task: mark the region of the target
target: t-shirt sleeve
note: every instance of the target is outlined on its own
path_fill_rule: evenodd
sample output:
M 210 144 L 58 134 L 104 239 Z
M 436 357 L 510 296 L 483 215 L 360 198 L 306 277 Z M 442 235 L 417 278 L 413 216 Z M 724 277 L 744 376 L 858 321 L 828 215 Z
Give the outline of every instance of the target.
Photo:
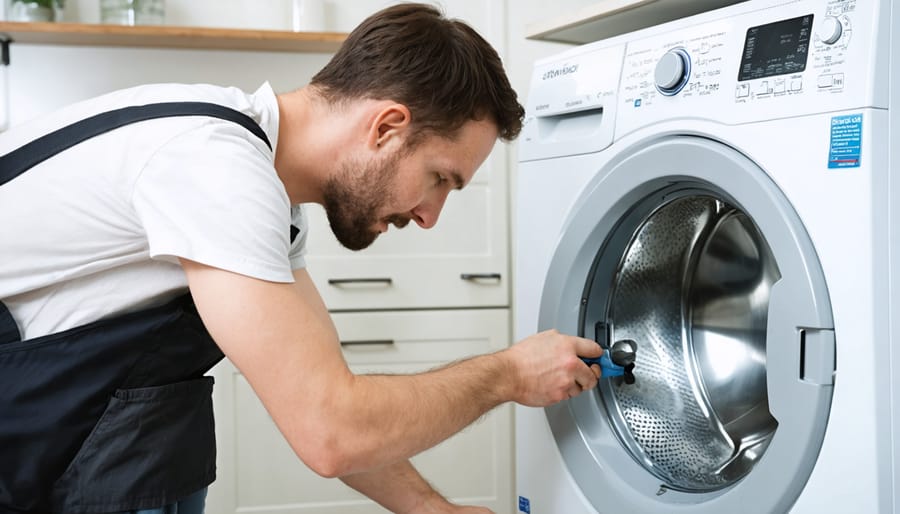
M 134 209 L 146 233 L 151 258 L 175 261 L 184 258 L 229 271 L 268 281 L 292 282 L 291 207 L 286 192 L 274 169 L 271 153 L 265 145 L 242 127 L 218 120 L 213 121 L 174 137 L 151 158 L 135 182 L 132 198 Z
M 289 258 L 292 270 L 301 269 L 306 267 L 305 255 L 307 254 L 306 245 L 309 230 L 308 219 L 305 206 L 301 205 L 292 207 L 291 217 L 292 234 L 296 231 L 296 235 L 293 239 L 290 250 Z

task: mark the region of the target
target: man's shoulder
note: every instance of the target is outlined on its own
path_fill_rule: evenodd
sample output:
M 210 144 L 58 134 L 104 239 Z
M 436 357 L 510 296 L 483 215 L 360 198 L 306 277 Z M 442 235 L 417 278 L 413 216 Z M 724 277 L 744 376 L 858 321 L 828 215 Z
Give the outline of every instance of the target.
M 113 91 L 68 105 L 44 114 L 15 126 L 0 135 L 0 154 L 17 147 L 48 133 L 101 113 L 126 107 L 167 102 L 192 101 L 214 103 L 247 113 L 252 112 L 253 100 L 251 95 L 237 88 L 203 84 L 160 83 L 136 86 Z

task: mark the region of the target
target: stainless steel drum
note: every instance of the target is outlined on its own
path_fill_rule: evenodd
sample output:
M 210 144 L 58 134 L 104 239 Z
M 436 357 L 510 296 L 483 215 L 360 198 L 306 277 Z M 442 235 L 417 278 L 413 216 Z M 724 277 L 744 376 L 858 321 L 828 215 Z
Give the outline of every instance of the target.
M 769 291 L 780 276 L 771 250 L 755 225 L 745 213 L 708 193 L 683 192 L 632 216 L 633 221 L 620 226 L 619 246 L 604 250 L 618 256 L 618 264 L 608 263 L 609 272 L 595 269 L 594 281 L 608 281 L 585 307 L 595 313 L 583 319 L 587 325 L 602 319 L 611 340 L 632 339 L 639 343 L 635 372 L 638 381 L 632 386 L 613 380 L 602 382 L 600 397 L 619 438 L 635 459 L 673 489 L 702 492 L 724 488 L 746 475 L 764 452 L 778 424 L 769 412 L 766 383 L 766 331 Z

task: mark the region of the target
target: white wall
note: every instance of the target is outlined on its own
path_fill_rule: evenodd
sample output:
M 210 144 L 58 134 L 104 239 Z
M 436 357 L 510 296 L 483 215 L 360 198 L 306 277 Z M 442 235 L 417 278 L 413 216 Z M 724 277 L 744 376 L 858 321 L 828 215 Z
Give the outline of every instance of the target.
M 124 87 L 153 82 L 200 82 L 239 87 L 250 92 L 268 80 L 277 92 L 284 92 L 303 85 L 328 61 L 329 55 L 304 53 L 132 48 L 86 47 L 13 44 L 11 50 L 12 65 L 8 68 L 9 118 L 11 126 L 66 104 Z M 290 24 L 290 0 L 167 0 L 166 5 L 166 24 L 175 25 L 269 29 L 287 29 Z M 99 21 L 99 0 L 68 0 L 65 12 L 65 21 L 95 23 Z M 357 23 L 366 14 L 362 11 L 351 20 L 349 14 L 334 6 L 326 11 L 326 30 L 347 31 L 347 23 Z M 364 2 L 351 2 L 355 8 Z

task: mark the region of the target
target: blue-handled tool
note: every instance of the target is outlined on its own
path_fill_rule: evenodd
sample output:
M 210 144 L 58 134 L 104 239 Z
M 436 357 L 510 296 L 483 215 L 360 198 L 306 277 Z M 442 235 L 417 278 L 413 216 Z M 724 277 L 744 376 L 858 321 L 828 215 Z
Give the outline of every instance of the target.
M 581 358 L 588 365 L 596 364 L 600 365 L 603 377 L 614 377 L 623 376 L 626 384 L 633 384 L 635 380 L 634 378 L 633 371 L 635 364 L 637 345 L 635 341 L 628 339 L 623 339 L 616 342 L 598 358 Z
M 607 377 L 621 376 L 624 375 L 624 367 L 614 363 L 610 357 L 609 352 L 605 352 L 600 358 L 581 358 L 588 365 L 598 364 L 601 368 L 602 372 L 602 376 Z

